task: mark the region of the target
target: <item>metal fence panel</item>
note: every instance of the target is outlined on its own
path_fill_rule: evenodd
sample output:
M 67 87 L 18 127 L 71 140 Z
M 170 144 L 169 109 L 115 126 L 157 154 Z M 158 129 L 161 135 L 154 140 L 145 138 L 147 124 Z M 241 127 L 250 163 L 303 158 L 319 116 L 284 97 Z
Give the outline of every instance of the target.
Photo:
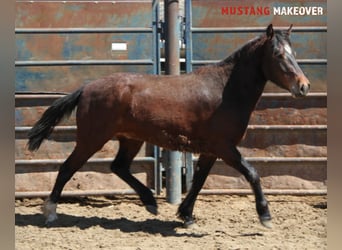
M 270 22 L 277 28 L 287 28 L 293 23 L 291 38 L 299 64 L 310 80 L 311 84 L 311 92 L 308 97 L 300 101 L 291 99 L 290 95 L 273 84 L 266 84 L 265 92 L 252 116 L 245 140 L 239 145 L 240 151 L 254 163 L 259 171 L 266 188 L 299 188 L 289 184 L 281 186 L 286 175 L 295 177 L 291 180 L 300 180 L 304 189 L 315 188 L 324 190 L 326 186 L 326 170 L 327 142 L 326 137 L 327 111 L 326 107 L 327 89 L 327 1 L 320 0 L 310 1 L 301 0 L 297 1 L 285 0 L 277 1 L 259 0 L 255 1 L 249 0 L 240 1 L 228 0 L 190 0 L 185 2 L 185 14 L 186 71 L 190 72 L 200 66 L 220 61 L 228 56 L 248 41 L 264 32 Z M 205 189 L 229 189 L 250 188 L 247 183 L 234 173 L 230 173 L 222 162 L 218 162 L 214 167 L 209 177 Z M 309 9 L 313 6 L 323 12 L 316 15 L 282 15 L 279 11 L 295 6 Z M 278 186 L 275 181 L 268 181 L 273 179 L 280 182 Z M 291 160 L 284 162 L 284 157 Z
M 15 64 L 16 76 L 15 80 L 16 100 L 15 120 L 16 142 L 16 193 L 22 196 L 30 192 L 36 194 L 46 194 L 52 187 L 58 166 L 68 156 L 75 144 L 75 114 L 67 121 L 61 123 L 48 141 L 44 142 L 39 152 L 34 154 L 26 149 L 28 131 L 39 118 L 46 108 L 56 99 L 64 94 L 74 91 L 78 87 L 98 78 L 120 71 L 160 74 L 158 21 L 159 17 L 158 1 L 153 0 L 134 1 L 16 1 L 15 27 L 16 45 L 17 50 Z M 129 187 L 112 174 L 108 173 L 111 159 L 115 156 L 118 145 L 117 141 L 113 140 L 107 143 L 85 166 L 66 187 L 66 192 L 70 191 L 95 189 L 107 194 L 111 192 L 126 192 Z M 156 169 L 158 162 L 152 145 L 145 145 L 139 154 L 132 167 L 133 174 L 149 187 L 154 190 L 161 183 L 156 183 L 160 171 Z M 92 173 L 93 168 L 99 169 L 99 173 Z

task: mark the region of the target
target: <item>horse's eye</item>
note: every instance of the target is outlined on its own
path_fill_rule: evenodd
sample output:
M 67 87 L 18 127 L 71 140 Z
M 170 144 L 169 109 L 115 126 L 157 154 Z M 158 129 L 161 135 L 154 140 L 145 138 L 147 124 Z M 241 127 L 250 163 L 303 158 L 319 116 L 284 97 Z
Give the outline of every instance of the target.
M 277 53 L 276 52 L 275 57 L 279 59 L 283 59 L 284 57 L 285 56 L 281 53 Z

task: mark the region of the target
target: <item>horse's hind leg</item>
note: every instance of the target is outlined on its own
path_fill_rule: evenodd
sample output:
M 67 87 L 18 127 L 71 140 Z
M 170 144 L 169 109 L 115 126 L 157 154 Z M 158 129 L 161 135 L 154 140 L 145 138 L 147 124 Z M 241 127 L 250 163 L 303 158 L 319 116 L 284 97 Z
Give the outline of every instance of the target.
M 57 203 L 61 196 L 62 191 L 65 185 L 71 178 L 77 170 L 79 170 L 82 166 L 92 155 L 94 153 L 100 148 L 98 147 L 91 147 L 92 149 L 91 151 L 88 147 L 87 151 L 83 148 L 76 146 L 72 153 L 60 167 L 53 189 L 50 195 L 46 200 L 43 207 L 43 212 L 46 218 L 46 223 L 49 223 L 57 219 L 56 211 Z
M 116 174 L 136 191 L 140 198 L 140 199 L 145 206 L 147 210 L 153 214 L 157 215 L 157 204 L 151 190 L 144 185 L 130 173 L 130 166 L 134 158 L 139 151 L 143 143 L 143 142 L 125 138 L 119 138 L 120 145 L 119 150 L 114 160 L 111 165 L 111 170 Z
M 184 220 L 184 227 L 188 227 L 194 223 L 193 216 L 193 210 L 196 198 L 202 187 L 212 167 L 216 160 L 216 157 L 212 156 L 200 155 L 195 171 L 193 178 L 193 182 L 191 188 L 189 192 L 179 207 L 178 212 L 179 217 Z

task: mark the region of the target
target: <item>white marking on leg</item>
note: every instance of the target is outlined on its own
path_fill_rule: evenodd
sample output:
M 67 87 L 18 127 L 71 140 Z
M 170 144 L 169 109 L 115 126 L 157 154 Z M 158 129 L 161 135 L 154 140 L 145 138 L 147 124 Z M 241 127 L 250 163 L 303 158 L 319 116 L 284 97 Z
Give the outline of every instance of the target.
M 46 221 L 45 223 L 47 224 L 54 221 L 58 218 L 56 212 L 57 204 L 52 202 L 49 198 L 47 199 L 46 199 L 43 205 L 42 210 L 44 215 L 46 219 Z

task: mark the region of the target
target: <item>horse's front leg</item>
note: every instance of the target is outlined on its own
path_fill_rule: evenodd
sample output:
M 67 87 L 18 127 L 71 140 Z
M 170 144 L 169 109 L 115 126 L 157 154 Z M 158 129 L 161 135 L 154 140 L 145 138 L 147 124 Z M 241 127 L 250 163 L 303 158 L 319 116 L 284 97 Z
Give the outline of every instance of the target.
M 216 157 L 212 156 L 200 155 L 194 174 L 192 186 L 189 192 L 179 207 L 178 212 L 179 217 L 184 220 L 184 227 L 188 227 L 194 223 L 193 214 L 193 210 L 196 199 L 213 165 L 216 160 Z
M 233 167 L 241 173 L 247 180 L 250 184 L 253 190 L 255 196 L 256 204 L 256 209 L 261 223 L 266 227 L 270 228 L 272 227 L 271 218 L 270 211 L 269 213 L 268 203 L 265 197 L 260 184 L 260 178 L 257 172 L 254 167 L 245 160 L 234 145 L 222 158 L 227 164 Z

